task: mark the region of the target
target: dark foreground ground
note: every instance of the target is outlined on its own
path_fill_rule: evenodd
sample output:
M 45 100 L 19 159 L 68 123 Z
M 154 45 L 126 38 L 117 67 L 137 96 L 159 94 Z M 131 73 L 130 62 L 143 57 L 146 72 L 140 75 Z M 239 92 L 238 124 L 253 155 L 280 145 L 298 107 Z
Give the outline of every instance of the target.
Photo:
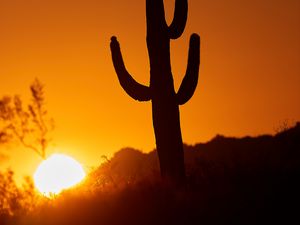
M 64 193 L 50 200 L 39 197 L 29 192 L 23 197 L 15 197 L 11 203 L 16 205 L 9 212 L 4 210 L 0 214 L 0 225 L 7 225 L 13 224 L 20 225 L 61 225 L 65 224 L 84 225 L 92 224 L 107 225 L 194 225 L 224 224 L 228 225 L 241 224 L 300 224 L 300 200 L 299 196 L 300 164 L 300 124 L 298 123 L 294 128 L 286 129 L 274 136 L 263 135 L 258 137 L 228 138 L 219 135 L 208 143 L 191 146 L 185 146 L 185 152 L 187 179 L 187 186 L 184 190 L 176 191 L 172 190 L 159 179 L 157 155 L 155 151 L 145 154 L 130 148 L 123 149 L 116 153 L 112 159 L 105 159 L 105 162 L 91 173 L 85 183 L 75 189 Z M 7 186 L 2 185 L 6 178 L 2 173 L 2 183 L 0 195 L 3 204 L 8 192 Z M 26 200 L 26 196 L 31 196 L 30 200 Z

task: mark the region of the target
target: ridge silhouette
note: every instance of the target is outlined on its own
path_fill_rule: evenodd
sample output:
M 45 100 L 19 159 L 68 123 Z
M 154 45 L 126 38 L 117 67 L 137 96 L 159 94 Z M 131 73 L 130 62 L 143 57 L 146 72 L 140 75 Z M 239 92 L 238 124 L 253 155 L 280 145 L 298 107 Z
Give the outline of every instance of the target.
M 192 97 L 197 85 L 198 79 L 200 60 L 200 37 L 196 34 L 191 34 L 190 41 L 187 70 L 178 92 L 175 93 L 170 60 L 170 40 L 179 38 L 182 34 L 186 24 L 188 8 L 188 4 L 187 0 L 176 0 L 174 16 L 172 23 L 168 26 L 165 19 L 164 5 L 163 0 L 146 0 L 147 34 L 147 44 L 150 63 L 150 87 L 145 86 L 135 81 L 126 69 L 122 56 L 119 43 L 114 35 L 111 39 L 111 45 L 112 61 L 120 83 L 122 87 L 129 96 L 138 101 L 152 101 L 152 111 L 153 123 L 160 166 L 161 176 L 173 185 L 178 186 L 182 186 L 185 182 L 185 174 L 183 145 L 180 125 L 179 106 L 184 104 Z
M 34 194 L 34 185 L 28 180 L 25 188 L 16 186 L 13 179 L 13 171 L 0 172 L 0 224 L 7 225 L 22 225 L 26 224 L 35 225 L 90 225 L 94 224 L 113 225 L 127 224 L 136 225 L 164 225 L 168 224 L 179 225 L 186 224 L 190 225 L 235 224 L 298 224 L 299 219 L 297 206 L 299 193 L 300 155 L 300 122 L 294 126 L 286 129 L 275 135 L 263 135 L 255 137 L 246 136 L 241 138 L 217 136 L 207 143 L 201 143 L 194 145 L 184 145 L 187 180 L 187 188 L 183 190 L 177 190 L 165 185 L 157 174 L 159 173 L 159 165 L 156 151 L 146 153 L 130 148 L 124 148 L 117 152 L 89 174 L 85 183 L 73 190 L 67 190 L 51 202 L 40 199 Z M 9 214 L 10 210 L 14 215 Z

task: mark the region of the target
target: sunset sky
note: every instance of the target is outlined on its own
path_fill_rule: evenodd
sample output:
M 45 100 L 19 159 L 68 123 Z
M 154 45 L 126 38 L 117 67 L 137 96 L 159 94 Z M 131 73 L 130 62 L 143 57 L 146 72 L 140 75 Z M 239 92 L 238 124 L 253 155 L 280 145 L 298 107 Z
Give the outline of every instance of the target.
M 149 84 L 149 64 L 145 37 L 146 33 L 145 0 L 105 0 L 0 0 L 0 96 L 20 94 L 26 102 L 30 98 L 29 86 L 36 76 L 46 85 L 47 110 L 55 120 L 56 127 L 53 133 L 53 142 L 47 153 L 58 152 L 67 153 L 82 163 L 86 170 L 101 163 L 101 155 L 111 155 L 122 147 L 130 146 L 148 152 L 156 146 L 152 127 L 151 102 L 139 103 L 130 98 L 120 86 L 112 64 L 109 46 L 111 36 L 115 34 L 120 42 L 126 66 L 136 80 L 144 84 Z M 183 36 L 171 43 L 172 67 L 176 90 L 186 70 L 189 36 L 195 32 L 201 35 L 201 61 L 199 83 L 193 98 L 185 105 L 181 107 L 181 125 L 184 142 L 191 144 L 207 141 L 217 134 L 229 136 L 240 136 L 272 133 L 285 120 L 300 121 L 300 0 L 254 0 L 250 1 L 230 0 L 190 0 L 187 25 Z M 34 152 L 11 144 L 9 148 L 0 145 L 1 152 L 11 157 L 4 162 L 0 162 L 0 168 L 11 167 L 21 176 L 26 174 L 31 175 L 41 160 Z M 165 0 L 165 4 L 168 22 L 172 19 L 174 0 Z

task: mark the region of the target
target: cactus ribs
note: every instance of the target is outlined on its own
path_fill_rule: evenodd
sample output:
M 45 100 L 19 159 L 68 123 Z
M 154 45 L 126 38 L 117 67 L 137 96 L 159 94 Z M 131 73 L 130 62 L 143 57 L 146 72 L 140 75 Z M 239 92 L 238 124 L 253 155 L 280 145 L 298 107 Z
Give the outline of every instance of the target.
M 176 186 L 182 186 L 185 182 L 185 175 L 184 158 L 182 138 L 180 125 L 179 106 L 185 104 L 192 96 L 197 86 L 200 61 L 200 37 L 196 34 L 191 34 L 187 70 L 180 87 L 177 93 L 175 92 L 170 59 L 170 40 L 179 38 L 182 34 L 184 30 L 187 18 L 188 6 L 187 0 L 176 0 L 174 16 L 172 23 L 168 26 L 165 19 L 164 5 L 163 0 L 146 0 L 147 34 L 147 44 L 150 63 L 150 86 L 148 87 L 138 83 L 132 77 L 126 70 L 121 53 L 119 44 L 115 36 L 111 37 L 111 45 L 112 59 L 120 84 L 129 96 L 138 101 L 152 101 L 152 107 L 153 123 L 160 166 L 161 176 Z

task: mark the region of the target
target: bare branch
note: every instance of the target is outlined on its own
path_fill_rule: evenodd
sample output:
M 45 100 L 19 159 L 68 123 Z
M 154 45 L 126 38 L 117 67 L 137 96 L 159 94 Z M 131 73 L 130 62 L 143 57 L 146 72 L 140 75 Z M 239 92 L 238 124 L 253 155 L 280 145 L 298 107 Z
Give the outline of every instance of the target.
M 18 95 L 14 96 L 14 98 L 8 97 L 7 96 L 0 99 L 0 143 L 5 143 L 10 141 L 13 139 L 17 140 L 20 143 L 26 148 L 30 149 L 37 153 L 40 157 L 45 158 L 46 156 L 46 150 L 51 139 L 48 136 L 50 131 L 53 130 L 53 120 L 47 118 L 47 112 L 44 107 L 45 107 L 44 85 L 36 78 L 30 87 L 32 98 L 31 103 L 24 109 L 22 100 Z

